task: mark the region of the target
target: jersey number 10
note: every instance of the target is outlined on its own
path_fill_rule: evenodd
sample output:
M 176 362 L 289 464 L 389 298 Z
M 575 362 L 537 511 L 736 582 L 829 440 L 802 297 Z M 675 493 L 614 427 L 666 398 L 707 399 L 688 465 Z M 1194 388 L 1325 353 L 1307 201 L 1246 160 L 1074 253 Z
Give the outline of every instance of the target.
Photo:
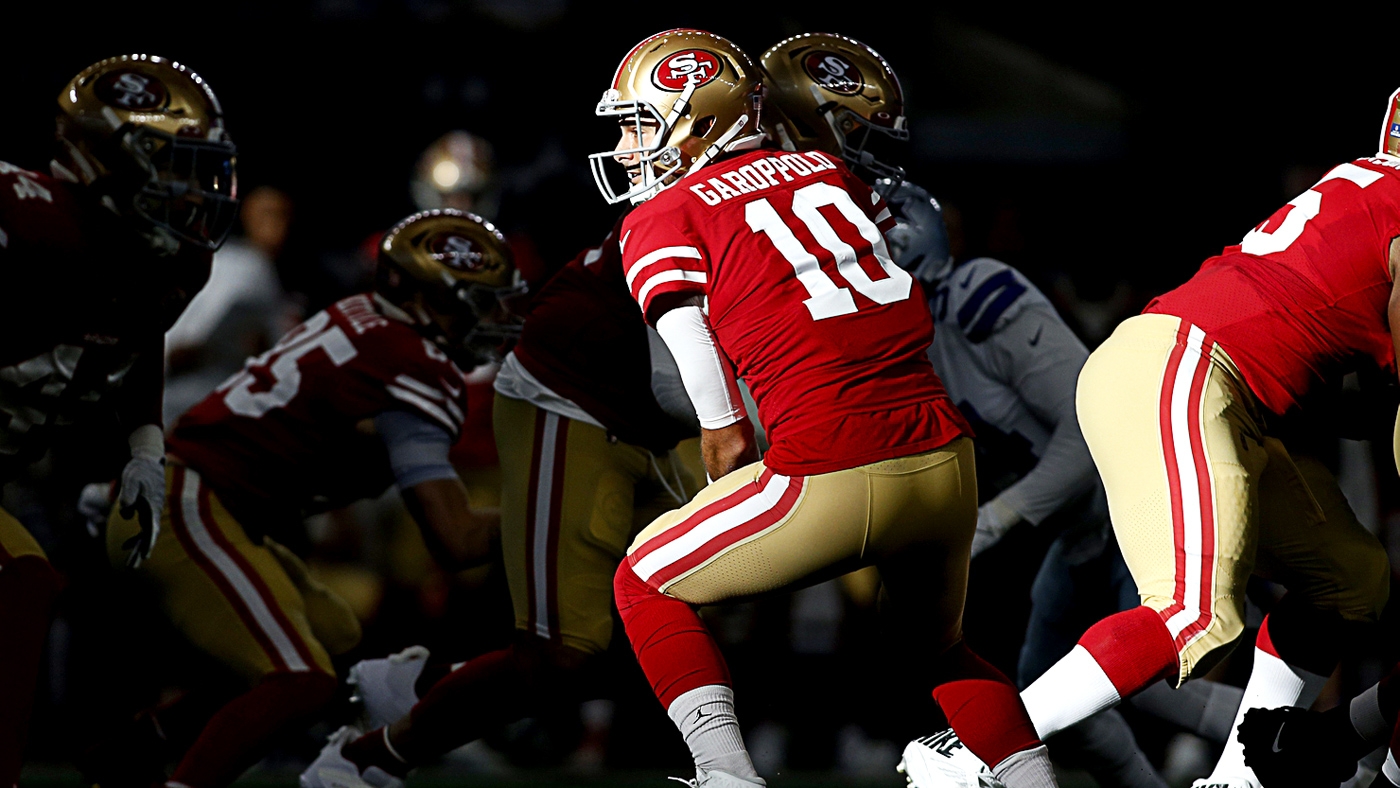
M 885 305 L 910 298 L 912 276 L 892 262 L 880 230 L 855 203 L 847 191 L 831 184 L 816 181 L 793 192 L 792 212 L 805 225 L 819 245 L 834 257 L 837 272 L 861 294 L 878 304 Z M 792 265 L 798 279 L 810 296 L 803 302 L 815 321 L 857 312 L 857 306 L 849 289 L 839 286 L 823 271 L 816 257 L 803 246 L 790 227 L 765 197 L 745 205 L 746 221 L 755 233 L 765 233 L 785 260 Z M 835 207 L 869 245 L 886 278 L 873 281 L 859 264 L 855 250 L 841 238 L 818 209 L 827 206 Z

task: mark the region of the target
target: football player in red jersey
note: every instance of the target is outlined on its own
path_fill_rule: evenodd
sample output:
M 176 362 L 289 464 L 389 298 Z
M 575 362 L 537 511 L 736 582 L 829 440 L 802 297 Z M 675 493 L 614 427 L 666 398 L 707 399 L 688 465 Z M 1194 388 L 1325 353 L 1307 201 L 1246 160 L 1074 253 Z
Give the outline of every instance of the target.
M 935 696 L 966 743 L 1012 788 L 1056 785 L 1052 769 L 1009 680 L 966 648 L 960 632 L 969 553 L 976 517 L 976 484 L 968 429 L 927 361 L 932 323 L 920 289 L 889 257 L 882 232 L 894 223 L 882 199 L 835 158 L 820 152 L 788 153 L 765 146 L 759 69 L 742 50 L 719 36 L 696 30 L 671 30 L 643 40 L 623 59 L 596 113 L 619 121 L 622 137 L 614 150 L 591 156 L 596 180 L 607 201 L 638 203 L 624 221 L 620 240 L 628 287 L 673 354 L 701 425 L 704 463 L 713 483 L 687 505 L 654 521 L 633 543 L 615 578 L 615 596 L 629 639 L 654 691 L 692 750 L 698 786 L 762 786 L 742 743 L 726 664 L 694 607 L 807 585 L 871 564 L 880 567 L 886 611 L 906 621 L 928 659 Z M 771 447 L 761 461 L 735 385 L 743 377 L 754 394 Z M 616 184 L 608 172 L 618 162 L 627 170 L 627 185 Z
M 1352 776 L 1356 760 L 1389 737 L 1386 762 L 1372 784 L 1373 788 L 1400 786 L 1400 773 L 1395 754 L 1400 751 L 1400 669 L 1398 665 L 1385 678 L 1349 702 L 1323 713 L 1306 711 L 1306 703 L 1276 709 L 1258 708 L 1249 711 L 1238 729 L 1246 761 L 1266 788 L 1282 788 L 1296 784 L 1335 785 Z M 1378 156 L 1364 161 L 1394 173 L 1400 170 L 1400 89 L 1390 97 L 1382 128 Z M 1390 232 L 1389 258 L 1384 275 L 1388 282 L 1395 282 L 1400 260 L 1400 236 L 1394 214 L 1400 212 L 1392 185 L 1390 214 L 1374 209 L 1369 214 L 1378 220 L 1379 241 Z M 1392 287 L 1385 309 L 1389 333 L 1396 348 L 1400 348 L 1400 296 Z M 1394 446 L 1397 468 L 1400 468 L 1400 419 L 1396 423 Z M 1294 201 L 1295 210 L 1307 210 L 1315 199 L 1305 195 Z M 1310 209 L 1319 218 L 1328 207 L 1324 198 L 1321 205 Z M 1377 344 L 1376 351 L 1384 357 L 1385 350 Z
M 1079 378 L 1077 408 L 1082 429 L 1105 486 L 1115 532 L 1139 591 L 1142 606 L 1104 619 L 1087 631 L 1075 648 L 1022 693 L 1027 708 L 1043 738 L 1162 679 L 1178 685 L 1202 674 L 1234 647 L 1244 627 L 1245 582 L 1255 573 L 1283 584 L 1288 593 L 1261 624 L 1241 710 L 1310 704 L 1356 632 L 1377 621 L 1389 591 L 1389 565 L 1384 548 L 1353 519 L 1326 517 L 1315 493 L 1269 428 L 1271 419 L 1307 405 L 1312 397 L 1361 364 L 1395 373 L 1400 301 L 1395 275 L 1400 256 L 1400 132 L 1393 97 L 1379 154 L 1341 165 L 1203 266 L 1187 283 L 1151 302 L 1143 314 L 1127 320 L 1090 356 Z M 1372 693 L 1352 704 L 1349 722 L 1370 746 L 1343 754 L 1354 771 L 1356 757 L 1383 742 L 1395 717 L 1394 699 Z M 1211 777 L 1196 784 L 1234 788 L 1259 786 L 1233 735 Z M 1288 773 L 1288 784 L 1308 784 L 1306 770 Z M 1316 760 L 1317 741 L 1309 740 L 1308 755 Z
M 129 438 L 130 460 L 122 471 L 118 494 L 121 507 L 139 516 L 140 530 L 124 548 L 123 561 L 136 565 L 150 553 L 163 497 L 161 406 L 164 334 L 208 277 L 212 251 L 222 243 L 235 213 L 235 148 L 226 135 L 221 105 L 206 83 L 186 67 L 158 56 L 132 55 L 98 61 L 71 80 L 58 96 L 57 147 L 50 177 L 0 162 L 0 265 L 13 306 L 0 317 L 0 481 L 9 480 L 51 447 L 57 430 L 113 409 Z M 40 547 L 15 518 L 0 510 L 0 701 L 0 787 L 15 784 L 52 602 L 60 581 Z
M 502 464 L 501 544 L 516 620 L 517 637 L 511 646 L 470 659 L 444 675 L 420 647 L 354 666 L 350 676 L 364 705 L 364 729 L 341 728 L 302 775 L 303 788 L 381 784 L 552 702 L 592 697 L 599 658 L 607 651 L 613 635 L 612 580 L 632 535 L 662 512 L 684 504 L 698 489 L 698 450 L 693 411 L 662 343 L 654 341 L 625 283 L 616 225 L 599 246 L 585 250 L 532 295 L 522 334 L 497 376 L 493 426 Z
M 458 570 L 490 558 L 495 520 L 474 511 L 447 455 L 462 426 L 466 404 L 464 372 L 519 329 L 502 320 L 502 299 L 520 291 L 508 246 L 498 230 L 476 216 L 446 209 L 415 214 L 388 231 L 381 243 L 374 291 L 345 298 L 301 324 L 179 419 L 168 440 L 167 502 L 161 536 L 141 571 L 157 590 L 167 617 L 190 642 L 246 679 L 251 689 L 223 705 L 207 722 L 172 774 L 168 784 L 204 788 L 227 785 L 266 753 L 276 735 L 310 719 L 330 701 L 337 684 L 329 654 L 344 652 L 357 643 L 360 629 L 349 609 L 308 579 L 296 558 L 267 538 L 299 527 L 305 515 L 346 505 L 395 484 L 433 551 L 447 567 Z M 116 507 L 107 526 L 110 552 L 138 527 Z M 151 730 L 163 730 L 159 713 L 143 721 Z

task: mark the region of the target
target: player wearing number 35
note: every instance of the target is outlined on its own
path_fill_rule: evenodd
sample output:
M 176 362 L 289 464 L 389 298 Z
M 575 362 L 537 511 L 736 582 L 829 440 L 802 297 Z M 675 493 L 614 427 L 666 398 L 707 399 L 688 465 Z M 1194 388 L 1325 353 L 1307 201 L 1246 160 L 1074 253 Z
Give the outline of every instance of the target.
M 705 467 L 714 481 L 688 504 L 656 520 L 636 538 L 616 576 L 615 594 L 629 640 L 651 685 L 693 752 L 698 786 L 762 786 L 742 745 L 726 663 L 693 607 L 808 585 L 872 564 L 882 571 L 884 610 L 898 619 L 909 646 L 926 659 L 929 683 L 964 742 L 1014 788 L 1053 786 L 1053 773 L 1011 683 L 962 644 L 961 627 L 969 554 L 978 508 L 970 432 L 926 359 L 933 326 L 920 286 L 892 262 L 882 233 L 895 224 L 885 202 L 832 155 L 780 151 L 761 132 L 761 73 L 749 56 L 724 38 L 696 30 L 673 30 L 647 38 L 624 58 L 596 111 L 619 122 L 621 138 L 615 150 L 593 155 L 595 175 L 607 200 L 639 202 L 622 226 L 623 267 L 634 298 L 670 348 L 700 420 Z M 771 447 L 761 460 L 734 381 L 742 376 L 754 394 Z M 628 176 L 617 189 L 608 170 L 617 163 Z
M 1190 281 L 1151 302 L 1143 314 L 1127 320 L 1090 356 L 1078 380 L 1077 409 L 1082 430 L 1106 489 L 1114 530 L 1141 596 L 1142 606 L 1107 618 L 1090 629 L 1071 652 L 1025 691 L 1023 698 L 1041 736 L 1048 736 L 1160 679 L 1179 684 L 1204 673 L 1233 647 L 1242 634 L 1246 580 L 1258 573 L 1288 589 L 1259 629 L 1253 668 L 1241 709 L 1310 704 L 1359 629 L 1377 620 L 1388 594 L 1389 568 L 1383 547 L 1350 517 L 1329 517 L 1336 490 L 1309 489 L 1282 443 L 1270 434 L 1270 419 L 1311 402 L 1361 363 L 1396 373 L 1395 332 L 1400 322 L 1395 275 L 1400 256 L 1400 117 L 1393 95 L 1377 155 L 1337 166 L 1313 186 L 1202 266 Z M 1249 771 L 1233 735 L 1209 783 L 1236 786 L 1274 784 Z
M 167 617 L 191 643 L 245 679 L 249 688 L 211 718 L 170 778 L 176 783 L 201 788 L 227 785 L 266 754 L 276 734 L 310 721 L 332 697 L 337 684 L 331 657 L 357 644 L 360 628 L 348 605 L 310 577 L 297 557 L 273 541 L 298 528 L 305 516 L 376 495 L 395 483 L 435 556 L 452 570 L 488 560 L 495 521 L 472 510 L 447 454 L 461 427 L 466 406 L 463 368 L 469 369 L 514 329 L 502 319 L 501 296 L 517 291 L 517 275 L 503 236 L 474 215 L 444 209 L 411 216 L 389 231 L 381 244 L 375 290 L 341 300 L 298 326 L 183 416 L 168 439 L 167 496 L 160 535 L 141 571 L 155 588 Z M 112 511 L 106 535 L 112 552 L 138 527 L 117 508 Z M 158 710 L 154 723 L 171 729 Z

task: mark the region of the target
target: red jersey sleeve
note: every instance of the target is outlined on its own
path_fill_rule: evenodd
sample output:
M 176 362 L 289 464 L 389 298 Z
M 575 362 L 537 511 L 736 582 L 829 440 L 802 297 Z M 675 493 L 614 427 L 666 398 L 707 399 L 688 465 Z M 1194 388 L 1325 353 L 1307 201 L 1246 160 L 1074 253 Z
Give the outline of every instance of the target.
M 405 356 L 396 367 L 386 365 L 386 369 L 393 369 L 396 374 L 384 381 L 385 390 L 397 406 L 423 415 L 446 430 L 454 441 L 460 436 L 467 410 L 467 382 L 463 373 L 446 355 L 442 350 L 428 340 L 415 336 L 411 343 L 417 347 L 404 348 Z
M 624 222 L 621 240 L 622 264 L 628 286 L 648 322 L 653 323 L 670 305 L 691 295 L 708 295 L 709 262 L 693 234 L 674 224 L 667 218 L 654 216 L 640 222 L 634 221 L 634 212 Z

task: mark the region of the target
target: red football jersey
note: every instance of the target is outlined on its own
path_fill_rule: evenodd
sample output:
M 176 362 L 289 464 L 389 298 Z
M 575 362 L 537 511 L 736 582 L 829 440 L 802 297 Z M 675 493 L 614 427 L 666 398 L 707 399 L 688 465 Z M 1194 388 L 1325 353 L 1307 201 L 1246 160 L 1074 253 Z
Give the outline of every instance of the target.
M 1199 326 L 1230 355 L 1253 392 L 1268 409 L 1280 415 L 1300 403 L 1309 390 L 1352 369 L 1360 358 L 1368 358 L 1385 370 L 1394 370 L 1395 358 L 1386 311 L 1392 287 L 1389 265 L 1390 244 L 1400 233 L 1400 163 L 1370 157 L 1337 166 L 1319 182 L 1248 233 L 1241 243 L 1206 261 L 1192 280 L 1151 302 L 1144 311 L 1174 315 Z
M 891 261 L 882 234 L 894 224 L 885 202 L 837 160 L 820 152 L 794 153 L 760 150 L 729 157 L 693 172 L 636 209 L 625 219 L 621 241 L 628 286 L 650 322 L 686 296 L 705 296 L 709 321 L 722 351 L 753 392 L 770 445 L 764 464 L 782 475 L 814 475 L 931 450 L 970 432 L 926 358 L 934 328 L 920 285 Z
M 0 162 L 0 297 L 5 303 L 0 312 L 0 481 L 43 453 L 52 442 L 52 429 L 82 421 L 108 408 L 115 410 L 124 430 L 161 421 L 164 334 L 209 276 L 211 254 L 202 251 L 155 257 L 136 233 L 74 184 Z
M 406 409 L 422 414 L 456 438 L 464 418 L 466 380 L 460 369 L 435 345 L 405 323 L 384 316 L 367 293 L 345 298 L 297 327 L 185 414 L 177 423 L 168 444 L 171 452 L 197 471 L 246 526 L 265 531 L 265 520 L 279 524 L 381 493 L 394 480 L 383 443 L 363 422 L 388 409 Z
M 539 381 L 579 406 L 621 440 L 662 453 L 693 433 L 663 411 L 652 393 L 649 343 L 641 313 L 632 300 L 623 273 L 618 241 L 621 219 L 599 246 L 582 252 L 558 273 L 533 297 L 520 340 L 514 350 L 518 361 Z

